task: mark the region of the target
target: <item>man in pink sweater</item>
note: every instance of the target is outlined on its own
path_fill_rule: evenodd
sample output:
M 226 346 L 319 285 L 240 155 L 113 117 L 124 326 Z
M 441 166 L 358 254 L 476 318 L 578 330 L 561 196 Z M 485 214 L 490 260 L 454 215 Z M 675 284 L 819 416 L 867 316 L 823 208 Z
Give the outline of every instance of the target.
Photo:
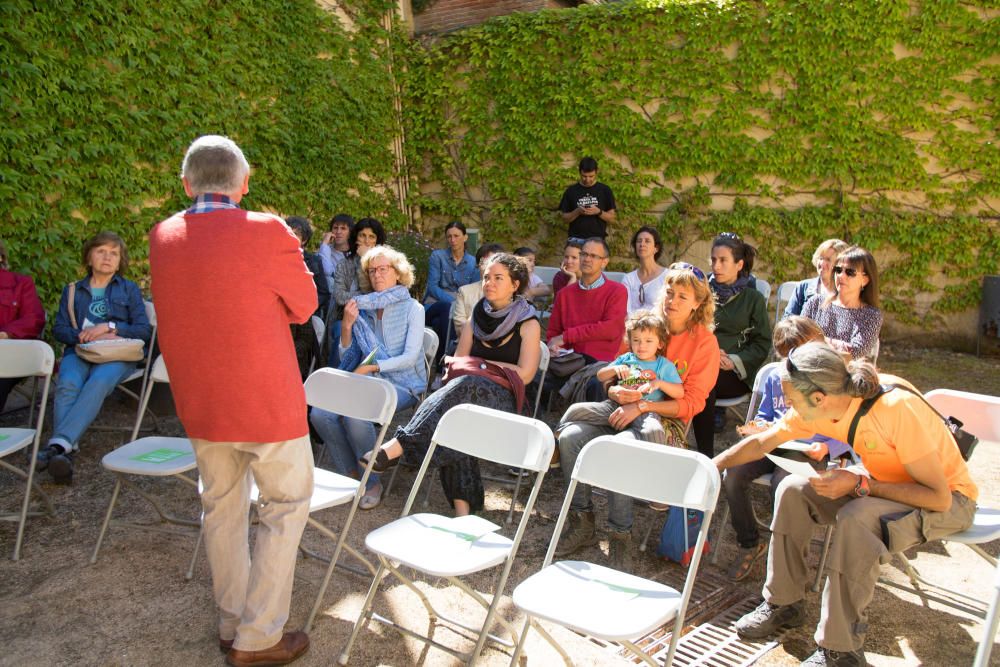
M 603 238 L 595 237 L 586 240 L 580 254 L 580 279 L 575 283 L 559 291 L 554 302 L 547 331 L 547 342 L 553 357 L 566 348 L 583 355 L 588 365 L 597 362 L 610 362 L 617 357 L 623 340 L 627 303 L 627 290 L 623 285 L 606 278 L 603 273 L 609 258 L 609 249 Z M 587 388 L 587 401 L 603 401 L 603 387 L 597 382 Z M 555 378 L 551 372 L 546 379 L 546 388 L 550 390 L 559 388 L 568 378 Z
M 169 373 L 178 414 L 193 445 L 202 482 L 203 528 L 216 601 L 221 611 L 217 638 L 229 665 L 287 664 L 309 649 L 309 637 L 303 632 L 283 632 L 289 611 L 297 547 L 307 519 L 313 486 L 313 460 L 308 434 L 305 397 L 288 324 L 306 322 L 318 306 L 314 279 L 304 263 L 298 241 L 280 217 L 242 210 L 238 205 L 248 190 L 249 166 L 239 146 L 224 136 L 203 136 L 191 143 L 182 165 L 182 181 L 193 206 L 156 225 L 150 233 L 150 266 L 161 348 Z M 248 521 L 251 473 L 265 502 L 258 512 L 260 520 L 252 559 L 248 549 Z

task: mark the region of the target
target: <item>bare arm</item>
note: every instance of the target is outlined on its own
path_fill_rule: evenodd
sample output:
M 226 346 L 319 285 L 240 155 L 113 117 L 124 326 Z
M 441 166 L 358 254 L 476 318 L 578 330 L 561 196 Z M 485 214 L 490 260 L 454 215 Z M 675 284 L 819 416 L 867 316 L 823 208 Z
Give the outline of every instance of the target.
M 918 460 L 904 466 L 907 472 L 915 481 L 911 483 L 899 483 L 879 482 L 874 479 L 870 479 L 871 495 L 933 511 L 943 512 L 950 509 L 952 501 L 951 492 L 938 456 L 934 453 L 930 453 Z
M 776 425 L 772 425 L 767 430 L 744 438 L 720 454 L 714 457 L 713 461 L 720 471 L 739 465 L 760 459 L 772 451 L 779 445 L 791 439 L 787 432 L 778 429 Z

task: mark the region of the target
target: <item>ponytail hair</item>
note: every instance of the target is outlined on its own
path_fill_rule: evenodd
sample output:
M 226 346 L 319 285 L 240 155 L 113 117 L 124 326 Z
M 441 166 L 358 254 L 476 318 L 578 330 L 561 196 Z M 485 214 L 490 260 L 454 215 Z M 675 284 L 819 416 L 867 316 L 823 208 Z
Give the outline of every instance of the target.
M 732 232 L 724 232 L 715 237 L 712 244 L 712 249 L 721 246 L 729 248 L 732 253 L 734 262 L 738 263 L 743 260 L 743 268 L 738 272 L 738 277 L 747 277 L 751 274 L 755 258 L 757 253 L 756 248 L 742 240 L 740 236 Z
M 847 395 L 852 397 L 871 398 L 879 392 L 879 379 L 874 365 L 867 361 L 859 359 L 846 363 L 841 355 L 825 342 L 810 342 L 792 350 L 784 363 L 778 367 L 779 376 L 782 381 L 789 382 L 796 390 L 805 395 L 818 391 L 827 395 Z

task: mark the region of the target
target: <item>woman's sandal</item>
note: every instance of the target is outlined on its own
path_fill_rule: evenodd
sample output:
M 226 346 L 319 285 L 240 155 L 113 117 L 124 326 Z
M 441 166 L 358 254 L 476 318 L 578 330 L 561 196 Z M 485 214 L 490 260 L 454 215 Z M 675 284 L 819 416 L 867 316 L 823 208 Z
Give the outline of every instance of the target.
M 382 474 L 397 465 L 400 457 L 393 458 L 389 458 L 383 449 L 379 449 L 372 471 L 373 473 Z M 363 466 L 367 467 L 369 463 L 369 453 L 358 459 Z
M 727 571 L 727 575 L 731 581 L 741 581 L 748 576 L 754 564 L 761 556 L 766 554 L 767 550 L 767 546 L 764 542 L 760 542 L 756 545 L 749 548 L 740 547 L 729 567 Z

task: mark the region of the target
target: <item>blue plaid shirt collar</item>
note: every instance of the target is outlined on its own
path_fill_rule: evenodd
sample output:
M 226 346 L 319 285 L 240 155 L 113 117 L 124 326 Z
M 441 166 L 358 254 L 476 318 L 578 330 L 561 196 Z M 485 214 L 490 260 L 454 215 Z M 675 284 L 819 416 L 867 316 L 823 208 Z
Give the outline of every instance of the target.
M 226 209 L 238 209 L 241 207 L 230 198 L 225 195 L 217 193 L 207 193 L 196 196 L 191 207 L 185 211 L 189 214 L 197 214 Z

